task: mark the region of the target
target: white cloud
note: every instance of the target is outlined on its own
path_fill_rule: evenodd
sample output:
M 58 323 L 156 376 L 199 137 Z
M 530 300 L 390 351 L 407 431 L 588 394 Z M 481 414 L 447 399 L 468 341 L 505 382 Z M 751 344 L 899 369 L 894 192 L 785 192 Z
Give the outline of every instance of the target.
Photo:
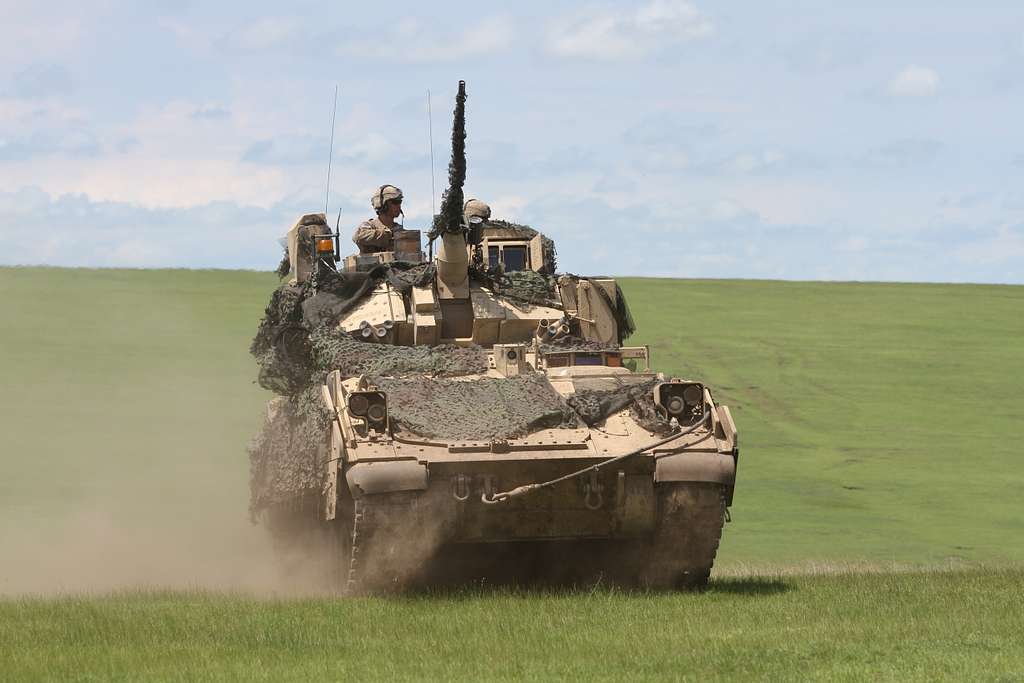
M 294 18 L 286 17 L 277 18 L 273 17 L 265 17 L 244 26 L 230 33 L 226 39 L 229 44 L 238 49 L 246 51 L 262 51 L 284 47 L 294 43 L 299 40 L 302 34 L 302 27 L 301 22 Z
M 73 80 L 68 70 L 61 65 L 44 63 L 35 63 L 14 74 L 14 82 L 13 95 L 18 98 L 31 99 L 39 99 L 54 95 L 63 95 L 73 90 Z
M 557 56 L 608 59 L 631 59 L 641 57 L 668 44 L 698 39 L 710 35 L 714 30 L 712 22 L 687 0 L 654 0 L 636 10 L 606 9 L 582 13 L 556 21 L 548 28 L 546 49 Z
M 744 152 L 736 155 L 728 161 L 727 166 L 730 170 L 741 173 L 752 173 L 761 172 L 778 166 L 786 161 L 785 155 L 777 150 L 768 149 L 755 152 Z
M 16 192 L 0 192 L 0 240 L 5 246 L 0 262 L 7 264 L 35 264 L 112 267 L 244 267 L 271 268 L 281 253 L 276 240 L 308 205 L 285 202 L 262 208 L 221 201 L 186 208 L 153 209 L 129 202 L 103 202 L 84 194 L 52 195 L 37 188 L 24 188 Z
M 757 215 L 730 199 L 720 199 L 712 203 L 710 207 L 706 209 L 708 218 L 716 222 L 725 221 L 731 221 L 744 218 L 752 218 Z
M 91 26 L 98 17 L 102 17 L 107 9 L 106 3 L 99 3 L 55 9 L 49 3 L 26 3 L 4 2 L 2 6 L 4 19 L 0 24 L 0 61 L 6 68 L 35 62 L 57 60 L 75 54 L 89 34 Z
M 799 37 L 788 44 L 781 44 L 777 51 L 790 69 L 802 74 L 827 73 L 859 66 L 871 52 L 877 41 L 872 34 L 854 30 L 831 30 L 823 31 L 819 30 Z
M 864 154 L 860 162 L 870 167 L 886 167 L 895 168 L 932 163 L 938 158 L 943 149 L 943 144 L 938 140 L 918 138 L 908 138 L 889 142 Z
M 925 97 L 935 95 L 940 81 L 939 76 L 936 71 L 930 68 L 914 65 L 908 65 L 891 79 L 888 85 L 888 93 L 893 96 L 900 97 Z
M 409 63 L 439 63 L 450 62 L 488 55 L 503 51 L 511 45 L 516 34 L 515 22 L 509 17 L 503 15 L 486 17 L 457 35 L 438 34 L 435 24 L 426 25 L 413 18 L 405 18 L 395 24 L 387 37 L 368 40 L 343 41 L 338 49 L 339 54 L 367 59 Z

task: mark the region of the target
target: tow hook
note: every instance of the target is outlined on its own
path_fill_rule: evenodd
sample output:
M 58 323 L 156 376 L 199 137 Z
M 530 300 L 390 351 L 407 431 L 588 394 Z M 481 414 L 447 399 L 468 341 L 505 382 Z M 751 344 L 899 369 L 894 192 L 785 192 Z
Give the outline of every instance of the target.
M 452 480 L 452 494 L 455 499 L 460 502 L 467 501 L 471 494 L 470 479 L 467 475 L 459 474 Z
M 495 475 L 481 475 L 479 478 L 482 495 L 483 499 L 492 499 L 496 490 Z
M 588 481 L 585 481 L 583 486 L 584 496 L 584 504 L 590 510 L 599 510 L 603 505 L 603 487 L 598 478 L 598 472 L 594 470 L 589 473 Z

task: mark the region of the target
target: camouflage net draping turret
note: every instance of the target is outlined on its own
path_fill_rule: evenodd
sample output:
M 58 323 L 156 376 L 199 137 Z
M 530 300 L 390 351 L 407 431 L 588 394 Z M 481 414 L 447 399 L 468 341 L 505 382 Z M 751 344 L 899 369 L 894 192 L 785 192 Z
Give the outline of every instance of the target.
M 577 416 L 542 373 L 529 373 L 508 378 L 485 378 L 466 380 L 373 377 L 369 380 L 387 394 L 391 426 L 399 433 L 405 432 L 424 437 L 453 441 L 465 440 L 486 441 L 521 437 L 539 430 L 559 427 L 574 428 L 580 426 Z
M 312 386 L 293 396 L 276 398 L 271 402 L 262 428 L 249 446 L 250 466 L 250 513 L 254 520 L 262 510 L 270 506 L 289 503 L 301 498 L 310 492 L 319 491 L 323 485 L 324 464 L 328 446 L 327 439 L 330 415 L 320 396 L 320 386 Z
M 310 343 L 310 333 L 321 327 L 334 327 L 340 319 L 384 281 L 402 294 L 411 288 L 431 282 L 434 276 L 433 264 L 384 263 L 367 272 L 353 273 L 331 273 L 320 277 L 315 290 L 312 282 L 286 283 L 274 290 L 250 347 L 260 369 L 258 379 L 260 386 L 282 395 L 293 395 L 320 379 Z
M 396 346 L 360 341 L 346 333 L 320 326 L 311 336 L 313 354 L 317 368 L 324 374 L 336 369 L 349 378 L 361 375 L 382 375 L 391 376 L 420 375 L 426 377 L 454 377 L 487 372 L 488 363 L 486 351 L 478 346 L 463 347 L 451 345 L 429 346 Z
M 650 397 L 650 386 L 625 386 L 603 391 L 582 391 L 566 400 L 559 396 L 540 372 L 512 379 L 448 380 L 487 372 L 487 351 L 475 346 L 397 346 L 360 341 L 337 327 L 337 321 L 384 281 L 401 293 L 429 282 L 435 277 L 432 264 L 386 263 L 365 273 L 328 273 L 316 283 L 284 283 L 273 292 L 250 348 L 259 366 L 259 384 L 281 396 L 251 447 L 251 511 L 255 515 L 268 506 L 286 502 L 321 489 L 329 419 L 319 389 L 329 372 L 338 369 L 346 376 L 370 375 L 388 394 L 393 424 L 401 431 L 424 437 L 451 440 L 516 438 L 540 429 L 601 424 L 608 415 L 628 407 L 634 420 L 653 433 L 667 433 L 668 423 L 656 410 Z M 488 284 L 521 307 L 545 302 L 553 293 L 553 279 L 530 271 L 507 274 Z M 609 346 L 570 336 L 543 345 L 543 350 L 608 351 Z M 631 331 L 633 323 L 620 293 L 617 314 L 624 329 Z
M 581 276 L 570 274 L 565 274 L 560 277 L 589 281 L 595 284 L 593 288 L 609 307 L 616 321 L 619 340 L 619 345 L 636 331 L 635 324 L 624 295 L 618 282 L 615 282 L 615 292 L 616 296 L 614 302 L 602 286 L 593 281 L 607 278 L 600 276 Z
M 433 279 L 433 266 L 425 264 L 388 263 L 367 273 L 337 274 L 319 280 L 319 292 L 309 283 L 285 283 L 274 291 L 249 349 L 259 365 L 259 385 L 280 395 L 271 406 L 262 429 L 250 446 L 250 510 L 254 518 L 266 507 L 291 501 L 311 492 L 318 492 L 322 485 L 329 419 L 320 388 L 329 372 L 337 368 L 350 377 L 369 373 L 447 377 L 486 372 L 487 354 L 480 347 L 403 347 L 358 341 L 337 327 L 338 319 L 363 299 L 380 283 L 386 281 L 399 292 Z
M 653 388 L 661 380 L 655 379 L 639 381 L 617 381 L 614 388 L 599 390 L 589 389 L 579 390 L 565 400 L 588 426 L 600 425 L 609 416 L 629 407 L 632 418 L 643 428 L 660 435 L 667 435 L 672 429 L 671 423 L 656 409 L 653 398 Z

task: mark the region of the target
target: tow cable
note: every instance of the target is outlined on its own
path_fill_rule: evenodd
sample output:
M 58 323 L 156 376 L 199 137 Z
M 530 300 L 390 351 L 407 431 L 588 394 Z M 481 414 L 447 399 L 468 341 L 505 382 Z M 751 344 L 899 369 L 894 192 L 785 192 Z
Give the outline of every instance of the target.
M 652 443 L 630 452 L 545 482 L 523 485 L 508 491 L 495 493 L 489 499 L 485 491 L 481 496 L 481 502 L 491 505 L 501 503 L 520 496 L 570 480 L 588 473 L 596 473 L 602 468 L 628 458 L 636 456 L 669 442 L 693 432 L 707 421 L 710 416 L 705 403 L 704 412 L 699 421 L 684 430 L 677 429 L 670 435 Z

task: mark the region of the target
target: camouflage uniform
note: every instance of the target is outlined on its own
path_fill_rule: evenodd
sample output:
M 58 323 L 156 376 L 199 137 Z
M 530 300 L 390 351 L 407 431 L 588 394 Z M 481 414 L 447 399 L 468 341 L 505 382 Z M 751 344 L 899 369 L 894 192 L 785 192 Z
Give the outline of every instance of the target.
M 393 251 L 393 229 L 387 226 L 378 218 L 372 218 L 361 223 L 357 228 L 352 239 L 358 245 L 360 254 L 370 254 L 385 251 Z
M 394 251 L 394 229 L 388 226 L 380 219 L 380 215 L 391 202 L 396 201 L 400 203 L 403 197 L 401 189 L 392 185 L 384 184 L 371 196 L 371 205 L 379 216 L 365 221 L 358 226 L 352 238 L 359 248 L 360 254 L 371 254 L 386 251 Z

